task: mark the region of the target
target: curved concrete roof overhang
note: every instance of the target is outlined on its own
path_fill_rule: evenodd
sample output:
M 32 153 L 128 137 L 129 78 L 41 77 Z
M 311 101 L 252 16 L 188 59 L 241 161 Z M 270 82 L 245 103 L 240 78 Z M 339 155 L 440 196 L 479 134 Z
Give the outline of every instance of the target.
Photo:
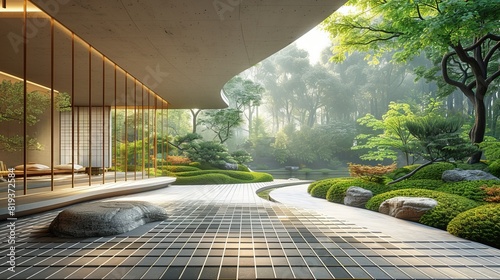
M 221 89 L 228 80 L 288 45 L 314 27 L 344 4 L 347 0 L 105 0 L 89 0 L 85 1 L 69 0 L 33 0 L 32 2 L 118 65 L 147 86 L 162 98 L 169 102 L 169 108 L 223 108 L 227 106 L 221 95 Z M 0 70 L 13 74 L 19 74 L 19 65 L 12 66 L 8 58 L 20 54 L 12 52 L 8 42 L 2 43 L 0 49 L 5 54 L 0 60 Z M 47 71 L 33 69 L 30 76 L 37 83 L 47 85 Z M 11 32 L 8 28 L 13 28 L 8 20 L 18 20 L 0 14 L 0 32 Z M 61 58 L 70 55 L 58 45 L 56 67 L 59 62 L 63 69 L 67 63 Z M 59 80 L 69 80 L 67 71 L 58 71 Z M 43 32 L 51 33 L 40 26 L 37 31 L 39 37 L 43 37 Z M 68 91 L 68 85 L 61 82 L 58 91 Z M 81 75 L 88 75 L 88 70 L 82 70 Z M 33 55 L 32 60 L 39 59 Z

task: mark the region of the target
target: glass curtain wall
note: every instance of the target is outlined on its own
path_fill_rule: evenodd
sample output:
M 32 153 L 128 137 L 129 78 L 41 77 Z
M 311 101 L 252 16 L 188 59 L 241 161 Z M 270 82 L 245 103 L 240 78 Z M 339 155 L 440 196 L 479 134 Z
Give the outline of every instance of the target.
M 0 150 L 1 176 L 6 179 L 9 173 L 15 174 L 18 194 L 22 194 L 148 178 L 156 175 L 155 168 L 162 165 L 166 156 L 166 133 L 163 123 L 167 122 L 166 113 L 160 113 L 168 108 L 168 104 L 142 83 L 92 46 L 48 16 L 27 0 L 7 0 L 5 7 L 0 7 L 0 30 L 8 36 L 1 36 L 0 81 Z

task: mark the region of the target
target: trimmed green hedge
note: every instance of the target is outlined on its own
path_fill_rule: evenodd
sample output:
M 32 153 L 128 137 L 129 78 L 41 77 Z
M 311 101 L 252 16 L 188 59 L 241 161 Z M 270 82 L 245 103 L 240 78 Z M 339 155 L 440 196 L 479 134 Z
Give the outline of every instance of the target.
M 459 214 L 453 219 L 452 219 L 448 225 L 447 230 L 452 234 L 459 237 L 489 245 L 500 249 L 500 204 L 496 203 L 491 203 L 468 210 Z
M 448 183 L 444 184 L 435 190 L 458 195 L 480 202 L 486 202 L 484 200 L 487 196 L 486 192 L 480 187 L 485 186 L 490 187 L 494 185 L 500 185 L 500 181 L 496 180 L 480 180 L 476 181 L 464 181 Z
M 326 198 L 326 194 L 328 190 L 331 186 L 337 182 L 345 180 L 352 180 L 353 178 L 348 177 L 346 178 L 333 178 L 325 179 L 314 182 L 310 184 L 307 191 L 312 195 L 310 196 L 321 198 Z
M 418 179 L 414 180 L 406 180 L 392 184 L 390 187 L 395 190 L 398 189 L 425 189 L 434 190 L 442 186 L 444 182 L 442 180 L 422 179 Z
M 442 173 L 447 170 L 451 170 L 455 168 L 456 168 L 454 164 L 445 162 L 436 162 L 424 167 L 416 172 L 415 174 L 411 176 L 408 180 L 425 179 L 441 180 L 442 176 Z
M 179 172 L 197 171 L 201 169 L 198 168 L 193 166 L 175 165 L 169 165 L 162 168 L 165 170 L 176 173 Z
M 366 208 L 374 211 L 378 211 L 380 204 L 384 201 L 391 198 L 399 196 L 410 197 L 425 197 L 434 199 L 439 203 L 436 207 L 423 215 L 419 222 L 423 224 L 445 230 L 449 222 L 460 213 L 478 206 L 481 204 L 468 198 L 457 195 L 431 190 L 421 189 L 401 189 L 380 194 L 375 196 L 366 203 Z
M 222 174 L 236 179 L 245 180 L 251 180 L 253 179 L 253 175 L 249 172 L 238 171 L 220 170 L 196 170 L 198 171 L 194 171 L 182 172 L 176 173 L 176 177 L 189 177 L 202 175 L 209 174 Z
M 351 179 L 349 178 L 327 178 L 329 179 L 324 179 L 313 182 L 308 186 L 307 192 L 310 193 L 311 193 L 312 189 L 319 185 L 322 185 L 328 182 L 332 182 L 336 180 L 343 179 Z
M 222 170 L 205 170 L 199 171 L 176 173 L 177 178 L 173 185 L 188 185 L 211 184 L 232 184 L 245 183 L 268 182 L 273 181 L 273 177 L 269 173 L 255 172 L 232 171 Z

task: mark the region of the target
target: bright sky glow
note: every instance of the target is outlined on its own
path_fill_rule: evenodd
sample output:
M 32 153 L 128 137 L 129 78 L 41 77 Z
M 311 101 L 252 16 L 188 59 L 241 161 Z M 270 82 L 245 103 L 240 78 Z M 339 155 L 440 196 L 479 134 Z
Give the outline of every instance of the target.
M 324 31 L 319 28 L 320 27 L 316 27 L 295 41 L 298 47 L 299 48 L 308 51 L 310 60 L 312 65 L 316 64 L 319 61 L 320 55 L 323 49 L 329 47 L 331 43 L 328 34 Z

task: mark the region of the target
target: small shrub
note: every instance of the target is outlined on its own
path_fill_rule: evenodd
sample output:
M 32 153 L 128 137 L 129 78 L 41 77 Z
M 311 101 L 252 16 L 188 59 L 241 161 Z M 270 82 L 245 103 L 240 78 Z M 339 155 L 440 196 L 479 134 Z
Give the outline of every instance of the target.
M 168 164 L 173 165 L 187 165 L 192 162 L 188 158 L 180 156 L 167 156 L 167 158 L 166 160 Z
M 317 186 L 317 185 L 326 183 L 327 182 L 335 181 L 341 179 L 352 179 L 350 178 L 326 178 L 328 179 L 324 179 L 313 182 L 308 186 L 307 192 L 310 193 L 311 193 L 312 189 Z
M 456 236 L 489 245 L 500 249 L 500 204 L 495 203 L 491 203 L 471 209 L 459 214 L 448 223 L 447 231 Z
M 366 208 L 377 212 L 381 203 L 386 200 L 397 196 L 418 197 L 425 197 L 435 199 L 439 204 L 433 209 L 425 213 L 421 218 L 419 222 L 426 225 L 445 230 L 449 222 L 460 213 L 480 205 L 479 203 L 470 199 L 456 195 L 432 190 L 420 189 L 401 189 L 380 194 L 375 196 L 368 201 L 365 206 Z
M 326 199 L 326 195 L 329 189 L 335 181 L 331 180 L 324 180 L 314 186 L 309 193 L 314 197 L 322 198 Z
M 416 172 L 414 175 L 407 179 L 410 179 L 408 180 L 422 179 L 426 179 L 441 180 L 442 176 L 442 173 L 447 170 L 451 170 L 455 168 L 455 167 L 456 166 L 451 163 L 443 162 L 437 162 L 424 167 Z
M 484 202 L 487 197 L 488 196 L 486 192 L 482 187 L 489 187 L 500 183 L 496 180 L 478 180 L 476 181 L 463 181 L 446 183 L 436 190 L 444 192 L 458 195 L 480 202 Z
M 393 189 L 425 189 L 434 190 L 438 188 L 442 185 L 443 185 L 443 181 L 441 180 L 421 179 L 418 179 L 414 180 L 405 180 L 395 183 L 389 186 Z
M 348 163 L 348 168 L 349 172 L 352 177 L 358 177 L 364 179 L 368 181 L 379 182 L 383 182 L 383 176 L 389 172 L 393 172 L 396 168 L 396 163 L 386 166 L 379 164 L 376 166 L 372 166 L 357 164 Z
M 494 185 L 489 187 L 484 185 L 480 188 L 486 192 L 486 197 L 483 199 L 488 202 L 500 203 L 500 186 L 498 185 Z

